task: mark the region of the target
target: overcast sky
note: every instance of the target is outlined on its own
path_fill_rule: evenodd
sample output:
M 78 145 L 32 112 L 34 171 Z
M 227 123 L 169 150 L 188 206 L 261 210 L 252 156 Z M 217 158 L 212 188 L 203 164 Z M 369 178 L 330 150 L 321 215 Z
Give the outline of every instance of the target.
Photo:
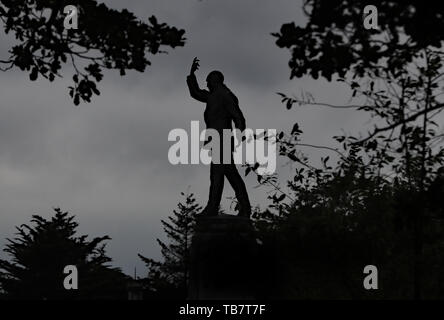
M 153 65 L 143 73 L 132 72 L 121 78 L 117 72 L 106 72 L 104 80 L 98 85 L 102 96 L 95 96 L 93 102 L 75 107 L 67 94 L 71 76 L 69 68 L 64 69 L 65 78 L 52 83 L 42 80 L 30 82 L 28 74 L 15 70 L 0 74 L 0 248 L 4 248 L 5 238 L 14 236 L 14 226 L 29 222 L 32 213 L 50 217 L 53 207 L 59 207 L 76 215 L 80 233 L 93 236 L 110 235 L 112 239 L 107 247 L 114 264 L 132 275 L 135 266 L 140 276 L 145 275 L 146 270 L 137 257 L 138 253 L 154 258 L 160 258 L 160 251 L 155 238 L 164 239 L 160 221 L 170 215 L 180 200 L 180 193 L 189 187 L 203 206 L 208 198 L 209 167 L 204 165 L 173 166 L 168 162 L 167 153 L 172 143 L 167 140 L 169 131 L 175 128 L 189 129 L 191 120 L 203 121 L 204 105 L 190 99 L 185 81 L 193 56 L 199 56 L 202 68 L 196 73 L 202 86 L 208 72 L 216 68 L 224 73 L 227 85 L 237 94 L 249 128 L 272 128 L 289 131 L 296 120 L 302 126 L 305 143 L 332 145 L 332 136 L 361 127 L 365 121 L 357 112 L 332 110 L 320 107 L 286 110 L 275 92 L 299 93 L 301 89 L 310 91 L 318 100 L 333 103 L 347 103 L 349 94 L 341 84 L 306 78 L 290 81 L 288 63 L 290 52 L 277 47 L 270 33 L 278 31 L 283 23 L 294 21 L 301 25 L 305 24 L 300 1 L 290 0 L 261 1 L 257 0 L 204 0 L 134 0 L 104 2 L 114 8 L 128 8 L 143 20 L 154 14 L 159 20 L 186 30 L 186 46 L 169 51 L 169 55 L 157 55 L 152 58 Z M 252 189 L 256 184 L 254 178 L 249 176 L 246 181 L 252 204 L 267 205 L 265 189 Z M 0 41 L 0 57 L 5 58 L 12 40 L 5 37 L 2 29 Z M 277 171 L 284 180 L 292 175 L 291 167 L 278 167 Z M 226 181 L 223 197 L 232 196 L 234 192 Z M 225 199 L 222 203 L 227 210 L 229 202 Z

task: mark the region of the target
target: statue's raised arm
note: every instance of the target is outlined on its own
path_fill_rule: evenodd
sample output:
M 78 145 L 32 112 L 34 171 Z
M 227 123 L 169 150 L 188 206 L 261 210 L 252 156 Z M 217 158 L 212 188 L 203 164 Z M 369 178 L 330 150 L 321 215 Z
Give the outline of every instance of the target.
M 199 61 L 197 57 L 195 57 L 192 64 L 191 68 L 190 73 L 187 78 L 187 83 L 191 97 L 192 97 L 197 100 L 204 103 L 207 102 L 208 97 L 209 93 L 207 90 L 200 89 L 195 75 L 195 71 L 199 68 Z

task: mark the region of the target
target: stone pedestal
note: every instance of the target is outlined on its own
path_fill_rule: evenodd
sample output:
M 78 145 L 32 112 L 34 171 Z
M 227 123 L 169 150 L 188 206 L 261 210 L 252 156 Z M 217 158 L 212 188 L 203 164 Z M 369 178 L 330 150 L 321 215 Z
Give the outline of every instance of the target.
M 195 232 L 191 243 L 188 299 L 196 300 L 215 299 L 255 299 L 258 285 L 258 245 L 251 219 L 226 214 L 212 217 L 198 217 Z

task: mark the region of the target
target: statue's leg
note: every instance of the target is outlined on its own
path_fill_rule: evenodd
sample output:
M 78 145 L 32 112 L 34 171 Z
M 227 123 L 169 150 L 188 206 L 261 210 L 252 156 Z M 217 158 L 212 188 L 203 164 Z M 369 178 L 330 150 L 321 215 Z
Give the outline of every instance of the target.
M 225 170 L 225 174 L 235 192 L 236 197 L 239 202 L 240 207 L 239 216 L 243 216 L 250 217 L 251 213 L 251 207 L 247 191 L 245 184 L 236 167 L 234 163 L 230 164 L 227 164 Z
M 217 164 L 211 163 L 210 168 L 210 185 L 209 198 L 208 203 L 205 209 L 209 215 L 217 215 L 218 211 L 218 208 L 220 204 L 224 185 L 224 164 Z

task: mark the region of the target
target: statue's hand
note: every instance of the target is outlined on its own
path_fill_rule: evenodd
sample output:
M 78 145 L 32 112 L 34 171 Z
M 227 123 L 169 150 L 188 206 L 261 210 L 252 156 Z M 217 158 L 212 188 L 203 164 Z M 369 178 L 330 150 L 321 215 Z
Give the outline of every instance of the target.
M 192 66 L 191 67 L 190 74 L 194 74 L 194 73 L 199 67 L 199 61 L 197 57 L 196 56 L 193 60 Z

